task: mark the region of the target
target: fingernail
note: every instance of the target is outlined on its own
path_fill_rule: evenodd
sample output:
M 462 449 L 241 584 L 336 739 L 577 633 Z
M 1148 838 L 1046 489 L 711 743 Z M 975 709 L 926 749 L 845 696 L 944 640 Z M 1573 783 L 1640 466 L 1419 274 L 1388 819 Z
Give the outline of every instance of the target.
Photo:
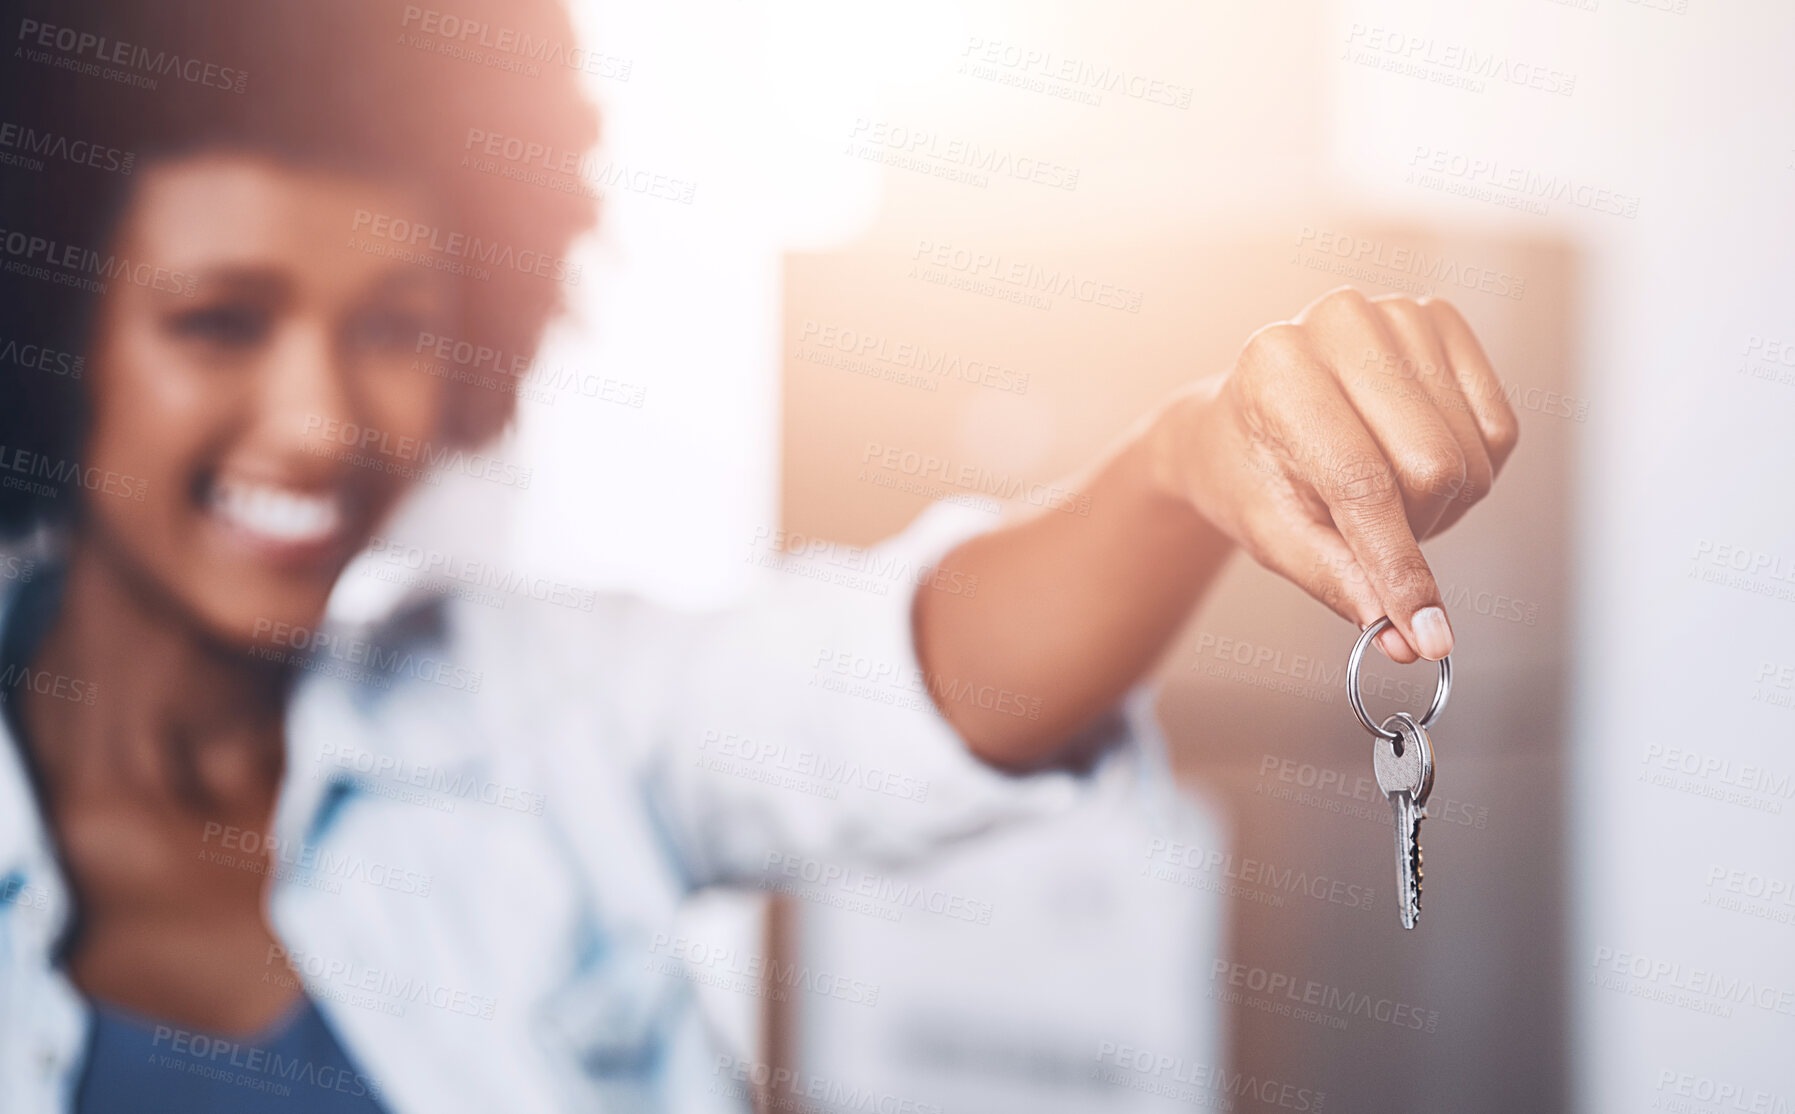
M 1417 612 L 1412 616 L 1410 624 L 1418 643 L 1417 648 L 1424 658 L 1437 661 L 1447 656 L 1453 648 L 1453 635 L 1445 614 L 1440 607 L 1427 607 Z
M 1402 637 L 1392 626 L 1378 635 L 1377 640 L 1380 650 L 1390 659 L 1400 663 L 1412 658 L 1412 652 Z

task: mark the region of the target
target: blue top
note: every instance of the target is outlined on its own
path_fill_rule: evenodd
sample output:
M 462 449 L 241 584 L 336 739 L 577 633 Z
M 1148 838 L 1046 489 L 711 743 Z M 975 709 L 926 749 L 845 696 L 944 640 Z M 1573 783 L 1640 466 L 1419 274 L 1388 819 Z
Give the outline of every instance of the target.
M 116 1114 L 123 1111 L 176 1111 L 187 1114 L 382 1114 L 378 1085 L 353 1064 L 308 997 L 264 1033 L 239 1039 L 225 1038 L 152 1021 L 103 1003 L 93 1003 L 92 1042 L 75 1106 L 75 1114 Z

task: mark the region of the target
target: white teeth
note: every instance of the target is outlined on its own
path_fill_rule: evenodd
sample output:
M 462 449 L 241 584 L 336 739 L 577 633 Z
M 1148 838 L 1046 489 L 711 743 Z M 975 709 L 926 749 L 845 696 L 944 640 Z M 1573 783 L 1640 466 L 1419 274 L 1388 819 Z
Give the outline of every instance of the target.
M 324 541 L 340 530 L 344 517 L 339 500 L 335 496 L 310 494 L 270 485 L 220 480 L 213 485 L 210 495 L 210 509 L 217 515 L 237 528 L 281 544 L 303 544 Z

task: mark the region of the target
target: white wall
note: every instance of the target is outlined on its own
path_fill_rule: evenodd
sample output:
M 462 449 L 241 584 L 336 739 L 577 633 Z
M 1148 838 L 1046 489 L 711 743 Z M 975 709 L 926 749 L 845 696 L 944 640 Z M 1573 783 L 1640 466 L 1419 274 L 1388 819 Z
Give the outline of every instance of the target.
M 1592 412 L 1578 486 L 1578 667 L 1569 779 L 1575 888 L 1567 958 L 1575 1033 L 1572 1058 L 1578 1110 L 1795 1110 L 1795 709 L 1795 497 L 1795 366 L 1747 355 L 1752 337 L 1795 340 L 1795 7 L 1773 2 L 1600 0 L 1594 11 L 1545 1 L 1449 9 L 1417 0 L 1339 4 L 1341 42 L 1356 24 L 1381 26 L 1532 60 L 1578 75 L 1570 97 L 1499 88 L 1474 97 L 1366 69 L 1342 69 L 1334 136 L 1335 159 L 1371 204 L 1428 207 L 1444 219 L 1563 230 L 1584 250 L 1582 367 Z M 1631 221 L 1558 204 L 1544 217 L 1412 188 L 1403 178 L 1417 139 L 1547 174 L 1569 174 L 1641 200 Z

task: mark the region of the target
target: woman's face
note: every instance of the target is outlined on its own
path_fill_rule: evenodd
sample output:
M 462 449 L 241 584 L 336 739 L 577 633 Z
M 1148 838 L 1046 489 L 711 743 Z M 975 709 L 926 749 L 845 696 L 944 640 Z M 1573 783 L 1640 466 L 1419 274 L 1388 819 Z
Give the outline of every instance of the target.
M 250 156 L 211 155 L 157 164 L 143 172 L 112 249 L 117 257 L 193 278 L 191 293 L 113 280 L 98 307 L 90 373 L 91 417 L 82 465 L 131 479 L 114 490 L 142 488 L 142 497 L 87 491 L 79 540 L 196 618 L 212 634 L 236 645 L 266 644 L 273 624 L 316 625 L 337 574 L 406 487 L 420 456 L 394 456 L 390 447 L 427 443 L 439 427 L 444 397 L 442 380 L 416 368 L 414 350 L 420 332 L 444 332 L 454 310 L 450 285 L 433 271 L 350 247 L 357 211 L 427 220 L 423 199 L 407 189 L 377 180 L 298 170 Z

